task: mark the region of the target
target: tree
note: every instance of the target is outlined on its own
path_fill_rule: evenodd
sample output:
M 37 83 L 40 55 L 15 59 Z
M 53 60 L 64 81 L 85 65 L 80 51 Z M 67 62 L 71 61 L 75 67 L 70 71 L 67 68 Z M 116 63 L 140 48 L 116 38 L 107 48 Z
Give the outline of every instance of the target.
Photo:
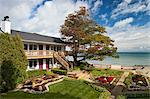
M 27 64 L 27 59 L 24 52 L 23 45 L 23 44 L 19 36 L 18 35 L 14 36 L 10 35 L 7 33 L 0 33 L 0 92 L 6 91 L 9 90 L 14 89 L 17 83 L 19 83 L 24 80 L 25 80 L 27 76 L 26 72 Z
M 63 25 L 61 25 L 61 27 L 60 31 L 64 40 L 71 43 L 69 46 L 71 47 L 73 52 L 72 55 L 74 59 L 74 65 L 77 65 L 78 62 L 81 61 L 81 60 L 77 60 L 79 54 L 84 54 L 82 61 L 83 60 L 88 58 L 89 59 L 103 60 L 106 56 L 118 57 L 117 56 L 116 52 L 118 48 L 114 47 L 114 41 L 110 39 L 111 38 L 105 35 L 107 33 L 105 30 L 105 28 L 99 25 L 92 20 L 89 15 L 88 10 L 84 7 L 80 7 L 80 10 L 72 14 L 70 14 L 67 16 L 65 21 Z M 81 47 L 82 46 L 85 48 L 81 49 Z M 88 45 L 87 47 L 85 46 Z

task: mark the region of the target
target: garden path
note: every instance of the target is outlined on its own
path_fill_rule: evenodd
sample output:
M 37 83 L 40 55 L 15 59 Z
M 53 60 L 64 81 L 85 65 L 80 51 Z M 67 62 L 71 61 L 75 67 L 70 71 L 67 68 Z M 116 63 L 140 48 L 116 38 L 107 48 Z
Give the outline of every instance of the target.
M 129 72 L 126 71 L 126 73 L 125 71 L 119 80 L 114 88 L 111 93 L 112 93 L 113 96 L 116 96 L 121 93 L 124 87 L 125 86 L 123 82 L 124 82 L 125 78 L 129 75 Z

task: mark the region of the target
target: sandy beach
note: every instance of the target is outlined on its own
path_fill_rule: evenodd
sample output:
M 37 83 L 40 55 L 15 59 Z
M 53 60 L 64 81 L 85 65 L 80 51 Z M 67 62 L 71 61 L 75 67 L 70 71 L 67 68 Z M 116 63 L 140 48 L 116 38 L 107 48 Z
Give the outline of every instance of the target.
M 132 73 L 136 74 L 140 74 L 146 76 L 146 77 L 150 77 L 150 66 L 130 66 L 116 65 L 104 65 L 94 64 L 92 65 L 96 68 L 98 68 L 109 69 L 107 68 L 112 69 L 119 70 L 132 72 Z

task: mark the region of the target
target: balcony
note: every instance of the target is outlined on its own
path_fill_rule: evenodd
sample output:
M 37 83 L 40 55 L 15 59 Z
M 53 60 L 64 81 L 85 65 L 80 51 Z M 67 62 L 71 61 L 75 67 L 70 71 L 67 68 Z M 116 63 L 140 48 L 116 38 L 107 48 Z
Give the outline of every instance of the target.
M 27 57 L 27 59 L 34 59 L 47 58 L 53 58 L 53 55 L 54 51 L 42 50 L 32 50 L 26 51 L 25 49 L 25 53 Z

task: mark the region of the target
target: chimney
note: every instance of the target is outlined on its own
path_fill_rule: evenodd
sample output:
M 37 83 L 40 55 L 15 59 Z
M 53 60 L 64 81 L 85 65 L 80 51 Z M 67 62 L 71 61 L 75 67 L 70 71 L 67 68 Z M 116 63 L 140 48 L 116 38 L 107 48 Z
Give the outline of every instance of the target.
M 5 16 L 3 20 L 1 22 L 1 29 L 3 32 L 11 34 L 11 22 L 9 20 L 9 16 Z

